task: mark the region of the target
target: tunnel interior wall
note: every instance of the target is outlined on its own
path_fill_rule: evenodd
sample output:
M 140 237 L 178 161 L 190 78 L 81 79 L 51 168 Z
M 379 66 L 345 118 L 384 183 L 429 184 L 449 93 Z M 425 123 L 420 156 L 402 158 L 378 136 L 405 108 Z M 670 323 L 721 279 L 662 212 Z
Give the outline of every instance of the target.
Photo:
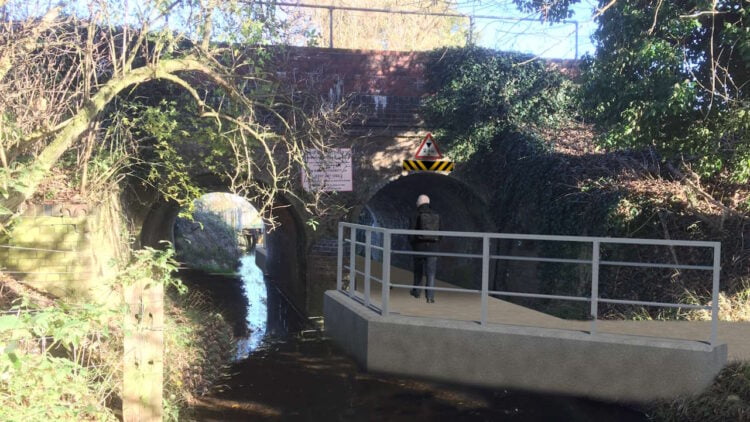
M 267 254 L 265 265 L 265 273 L 292 303 L 294 307 L 304 313 L 309 313 L 307 284 L 304 277 L 305 271 L 305 233 L 301 223 L 289 206 L 277 207 L 274 213 L 277 219 L 278 226 L 272 230 L 268 230 L 265 236 L 265 246 Z

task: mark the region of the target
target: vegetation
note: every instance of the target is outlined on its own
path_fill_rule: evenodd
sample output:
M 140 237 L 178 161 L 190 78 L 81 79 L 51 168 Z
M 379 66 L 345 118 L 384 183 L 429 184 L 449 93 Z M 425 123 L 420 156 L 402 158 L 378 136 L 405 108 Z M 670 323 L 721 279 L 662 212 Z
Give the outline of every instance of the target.
M 451 140 L 452 157 L 464 158 L 467 169 L 481 169 L 481 175 L 466 171 L 467 179 L 494 180 L 498 188 L 488 196 L 499 229 L 550 234 L 584 234 L 616 236 L 722 240 L 722 293 L 720 297 L 722 320 L 748 321 L 748 252 L 744 244 L 749 210 L 747 112 L 746 92 L 748 56 L 747 10 L 741 2 L 604 1 L 599 2 L 596 56 L 584 59 L 578 87 L 557 83 L 546 86 L 536 84 L 538 68 L 527 66 L 532 58 L 499 54 L 489 70 L 475 63 L 473 56 L 492 53 L 454 50 L 436 58 L 428 68 L 430 81 L 436 95 L 426 102 L 429 122 L 441 129 L 441 139 Z M 745 420 L 750 412 L 746 363 L 736 363 L 725 368 L 707 393 L 666 403 L 655 403 L 650 412 L 657 420 Z M 610 297 L 649 300 L 660 299 L 706 304 L 709 296 L 706 281 L 690 271 L 665 271 L 655 276 L 629 272 L 629 278 L 643 283 L 622 283 L 618 271 L 603 271 L 600 294 Z M 578 295 L 587 284 L 588 276 L 560 266 L 540 265 L 544 289 Z M 635 251 L 604 251 L 623 260 L 641 261 L 658 258 L 664 262 L 707 262 L 706 257 L 666 249 Z M 599 307 L 606 317 L 707 319 L 706 313 Z M 571 2 L 558 2 L 552 7 L 546 2 L 520 0 L 516 2 L 523 10 L 538 12 L 543 19 L 556 20 L 569 17 Z M 564 247 L 544 252 L 567 257 L 585 256 L 580 250 Z M 552 310 L 560 315 L 581 318 L 586 310 L 566 307 Z M 538 108 L 546 121 L 533 113 Z M 540 104 L 525 100 L 534 97 Z
M 210 211 L 200 211 L 192 212 L 192 220 L 178 219 L 175 225 L 176 248 L 180 259 L 184 262 L 189 262 L 191 268 L 200 269 L 210 272 L 221 272 L 234 274 L 237 268 L 242 251 L 241 251 L 238 239 L 238 234 L 235 228 L 230 226 L 218 215 Z
M 673 401 L 654 404 L 648 411 L 650 418 L 654 420 L 671 422 L 724 421 L 743 421 L 750 418 L 750 407 L 747 402 L 750 397 L 750 365 L 746 362 L 736 362 L 728 365 L 719 373 L 712 386 L 703 394 L 693 397 L 684 397 Z
M 274 17 L 273 7 L 241 2 L 206 2 L 149 0 L 142 2 L 92 0 L 54 5 L 40 1 L 0 0 L 0 173 L 0 229 L 5 229 L 28 202 L 66 201 L 85 202 L 93 207 L 125 190 L 157 194 L 151 201 L 171 202 L 188 208 L 203 191 L 197 177 L 208 174 L 237 194 L 253 198 L 265 218 L 280 194 L 295 196 L 313 213 L 317 196 L 301 197 L 294 189 L 307 147 L 325 148 L 324 140 L 337 126 L 330 118 L 336 107 L 321 107 L 295 93 L 297 99 L 307 101 L 305 109 L 288 101 L 262 68 L 270 58 L 262 45 L 277 36 L 280 23 Z M 38 420 L 43 417 L 65 420 L 115 420 L 122 390 L 123 329 L 120 308 L 91 303 L 70 304 L 50 297 L 43 306 L 26 301 L 8 303 L 0 309 L 13 309 L 14 314 L 0 315 L 0 420 Z M 195 395 L 206 392 L 234 347 L 225 321 L 196 296 L 183 297 L 174 293 L 166 320 L 167 364 L 165 414 L 174 420 Z M 117 292 L 144 278 L 179 290 L 170 251 L 160 252 L 147 249 L 133 253 L 131 264 L 119 263 L 119 278 L 112 288 Z M 49 385 L 50 389 L 23 391 L 30 383 Z
M 191 415 L 191 406 L 196 398 L 211 391 L 222 376 L 225 376 L 229 364 L 235 356 L 236 345 L 231 326 L 217 311 L 215 306 L 200 291 L 190 291 L 182 295 L 173 293 L 168 296 L 165 318 L 165 333 L 169 334 L 165 339 L 164 415 L 166 420 L 175 421 L 183 420 Z
M 750 77 L 746 67 L 750 61 L 750 36 L 747 31 L 749 21 L 745 4 L 740 1 L 713 2 L 691 1 L 685 2 L 619 1 L 599 16 L 599 27 L 594 36 L 597 46 L 597 55 L 584 60 L 583 108 L 602 132 L 600 139 L 602 145 L 618 148 L 640 148 L 651 147 L 666 158 L 681 158 L 702 177 L 724 175 L 733 181 L 743 183 L 750 180 L 750 146 L 747 135 L 750 124 L 747 93 L 744 88 Z M 747 210 L 746 199 L 731 205 Z
M 122 309 L 116 304 L 105 308 L 99 303 L 71 303 L 42 296 L 36 301 L 6 293 L 0 300 L 4 308 L 13 311 L 0 316 L 0 417 L 3 421 L 21 421 L 45 419 L 87 421 L 117 421 L 122 379 Z M 114 288 L 118 291 L 135 276 L 145 276 L 170 286 L 165 317 L 165 387 L 164 412 L 166 420 L 181 420 L 180 415 L 186 413 L 193 397 L 206 393 L 219 378 L 234 355 L 235 346 L 231 326 L 198 291 L 187 293 L 179 280 L 173 278 L 174 264 L 171 250 L 161 251 L 146 249 L 135 254 L 132 263 L 126 267 Z
M 324 132 L 309 130 L 311 120 L 325 119 L 331 108 L 318 108 L 315 119 L 300 115 L 300 108 L 285 105 L 276 88 L 261 70 L 267 55 L 260 44 L 273 37 L 276 25 L 271 6 L 233 2 L 200 2 L 148 0 L 135 9 L 130 3 L 95 0 L 58 7 L 46 7 L 48 3 L 2 0 L 0 90 L 14 94 L 0 97 L 2 124 L 0 128 L 0 205 L 6 220 L 26 199 L 31 198 L 50 172 L 66 155 L 81 176 L 81 191 L 85 190 L 91 167 L 117 165 L 103 170 L 110 180 L 132 174 L 148 184 L 156 186 L 165 199 L 190 204 L 199 191 L 186 175 L 191 166 L 179 158 L 177 140 L 191 135 L 204 140 L 206 171 L 215 171 L 236 193 L 255 196 L 255 202 L 262 211 L 270 209 L 277 194 L 290 192 L 307 145 L 323 148 Z M 145 175 L 132 167 L 146 163 Z M 231 163 L 220 168 L 212 168 L 218 161 Z M 65 75 L 58 74 L 58 68 L 70 69 Z M 174 102 L 162 101 L 166 98 L 180 99 Z

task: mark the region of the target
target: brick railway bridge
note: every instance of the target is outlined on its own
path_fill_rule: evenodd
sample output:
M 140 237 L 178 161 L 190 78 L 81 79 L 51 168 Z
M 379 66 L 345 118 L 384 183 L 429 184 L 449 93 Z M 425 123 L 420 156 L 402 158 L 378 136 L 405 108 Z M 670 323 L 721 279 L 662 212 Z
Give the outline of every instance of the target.
M 538 287 L 538 252 L 527 237 L 488 238 L 496 234 L 525 232 L 528 228 L 505 226 L 491 219 L 487 207 L 495 186 L 472 183 L 459 163 L 450 175 L 426 172 L 403 174 L 401 160 L 410 159 L 428 129 L 417 113 L 425 95 L 425 57 L 424 53 L 305 48 L 289 48 L 284 68 L 276 74 L 282 82 L 312 86 L 333 103 L 345 97 L 359 106 L 364 119 L 348 127 L 349 139 L 341 147 L 352 148 L 353 190 L 336 195 L 345 214 L 328 215 L 315 231 L 303 222 L 303 214 L 293 200 L 278 197 L 279 205 L 290 205 L 277 210 L 280 227 L 266 235 L 265 247 L 258 255 L 259 263 L 296 307 L 311 316 L 325 313 L 328 333 L 368 369 L 485 385 L 503 385 L 613 399 L 634 400 L 697 391 L 706 385 L 727 360 L 727 345 L 731 359 L 750 359 L 749 335 L 740 326 L 714 323 L 668 335 L 673 329 L 660 326 L 608 326 L 610 334 L 595 336 L 587 321 L 567 322 L 502 300 L 502 291 L 534 295 Z M 441 230 L 465 235 L 443 234 L 442 249 L 454 255 L 438 262 L 441 290 L 437 307 L 429 308 L 406 297 L 410 264 L 406 237 L 390 231 L 407 229 L 417 195 L 429 194 L 433 209 L 445 216 Z M 160 240 L 174 240 L 173 226 L 179 210 L 167 202 L 124 201 L 142 246 L 158 246 Z M 46 226 L 30 228 L 24 240 L 38 245 L 50 230 L 59 236 L 55 248 L 99 242 L 88 234 L 85 222 L 68 209 L 68 221 L 56 220 L 65 209 L 36 209 L 29 214 L 45 215 Z M 21 273 L 51 254 L 17 250 L 15 258 L 5 251 L 4 260 Z M 598 273 L 600 239 L 585 239 L 596 245 L 594 251 L 574 263 L 591 266 L 583 274 Z M 102 260 L 95 251 L 91 257 L 62 257 L 102 273 Z M 53 271 L 42 281 L 69 291 L 75 280 L 67 280 Z M 515 265 L 503 269 L 489 262 L 517 257 Z M 595 317 L 596 289 L 586 301 Z M 204 185 L 209 192 L 227 188 L 209 181 Z M 482 358 L 457 361 L 452 357 L 468 353 Z M 576 63 L 556 62 L 549 64 L 573 70 Z M 343 241 L 344 228 L 339 222 L 349 223 L 346 246 Z M 706 268 L 717 274 L 717 260 Z M 718 293 L 718 275 L 714 276 L 714 294 Z M 520 358 L 526 365 L 514 369 Z M 623 378 L 608 384 L 610 377 Z

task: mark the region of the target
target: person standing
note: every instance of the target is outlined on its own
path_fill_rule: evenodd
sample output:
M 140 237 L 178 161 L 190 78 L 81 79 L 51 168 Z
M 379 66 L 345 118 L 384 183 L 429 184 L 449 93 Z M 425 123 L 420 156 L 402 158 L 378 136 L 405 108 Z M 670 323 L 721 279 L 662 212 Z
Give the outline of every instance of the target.
M 437 257 L 425 255 L 414 255 L 414 286 L 421 286 L 423 276 L 426 277 L 426 291 L 425 295 L 428 303 L 434 303 L 434 291 Z M 427 195 L 421 194 L 417 199 L 417 211 L 412 226 L 413 230 L 440 231 L 440 215 L 430 208 L 430 199 Z M 437 252 L 437 248 L 440 237 L 433 235 L 411 235 L 410 242 L 413 250 L 417 252 Z M 410 293 L 414 297 L 419 298 L 421 289 L 413 288 Z

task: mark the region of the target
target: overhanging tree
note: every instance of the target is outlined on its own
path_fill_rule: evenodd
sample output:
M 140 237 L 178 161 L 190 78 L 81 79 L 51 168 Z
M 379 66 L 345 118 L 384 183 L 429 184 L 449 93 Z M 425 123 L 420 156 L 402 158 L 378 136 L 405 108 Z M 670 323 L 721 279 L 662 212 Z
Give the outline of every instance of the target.
M 194 101 L 196 115 L 223 124 L 235 149 L 236 170 L 247 174 L 246 182 L 251 184 L 253 171 L 265 173 L 265 204 L 274 195 L 290 186 L 293 165 L 300 164 L 305 146 L 285 118 L 275 110 L 278 99 L 273 96 L 259 71 L 262 55 L 258 48 L 273 30 L 272 8 L 248 2 L 207 0 L 147 0 L 138 2 L 97 0 L 75 2 L 46 10 L 44 2 L 32 3 L 13 0 L 0 0 L 0 156 L 2 167 L 0 174 L 0 205 L 6 215 L 15 212 L 21 203 L 32 196 L 42 181 L 64 153 L 91 133 L 111 110 L 115 99 L 150 81 L 161 81 L 178 87 Z M 260 119 L 257 112 L 262 109 L 270 119 Z

